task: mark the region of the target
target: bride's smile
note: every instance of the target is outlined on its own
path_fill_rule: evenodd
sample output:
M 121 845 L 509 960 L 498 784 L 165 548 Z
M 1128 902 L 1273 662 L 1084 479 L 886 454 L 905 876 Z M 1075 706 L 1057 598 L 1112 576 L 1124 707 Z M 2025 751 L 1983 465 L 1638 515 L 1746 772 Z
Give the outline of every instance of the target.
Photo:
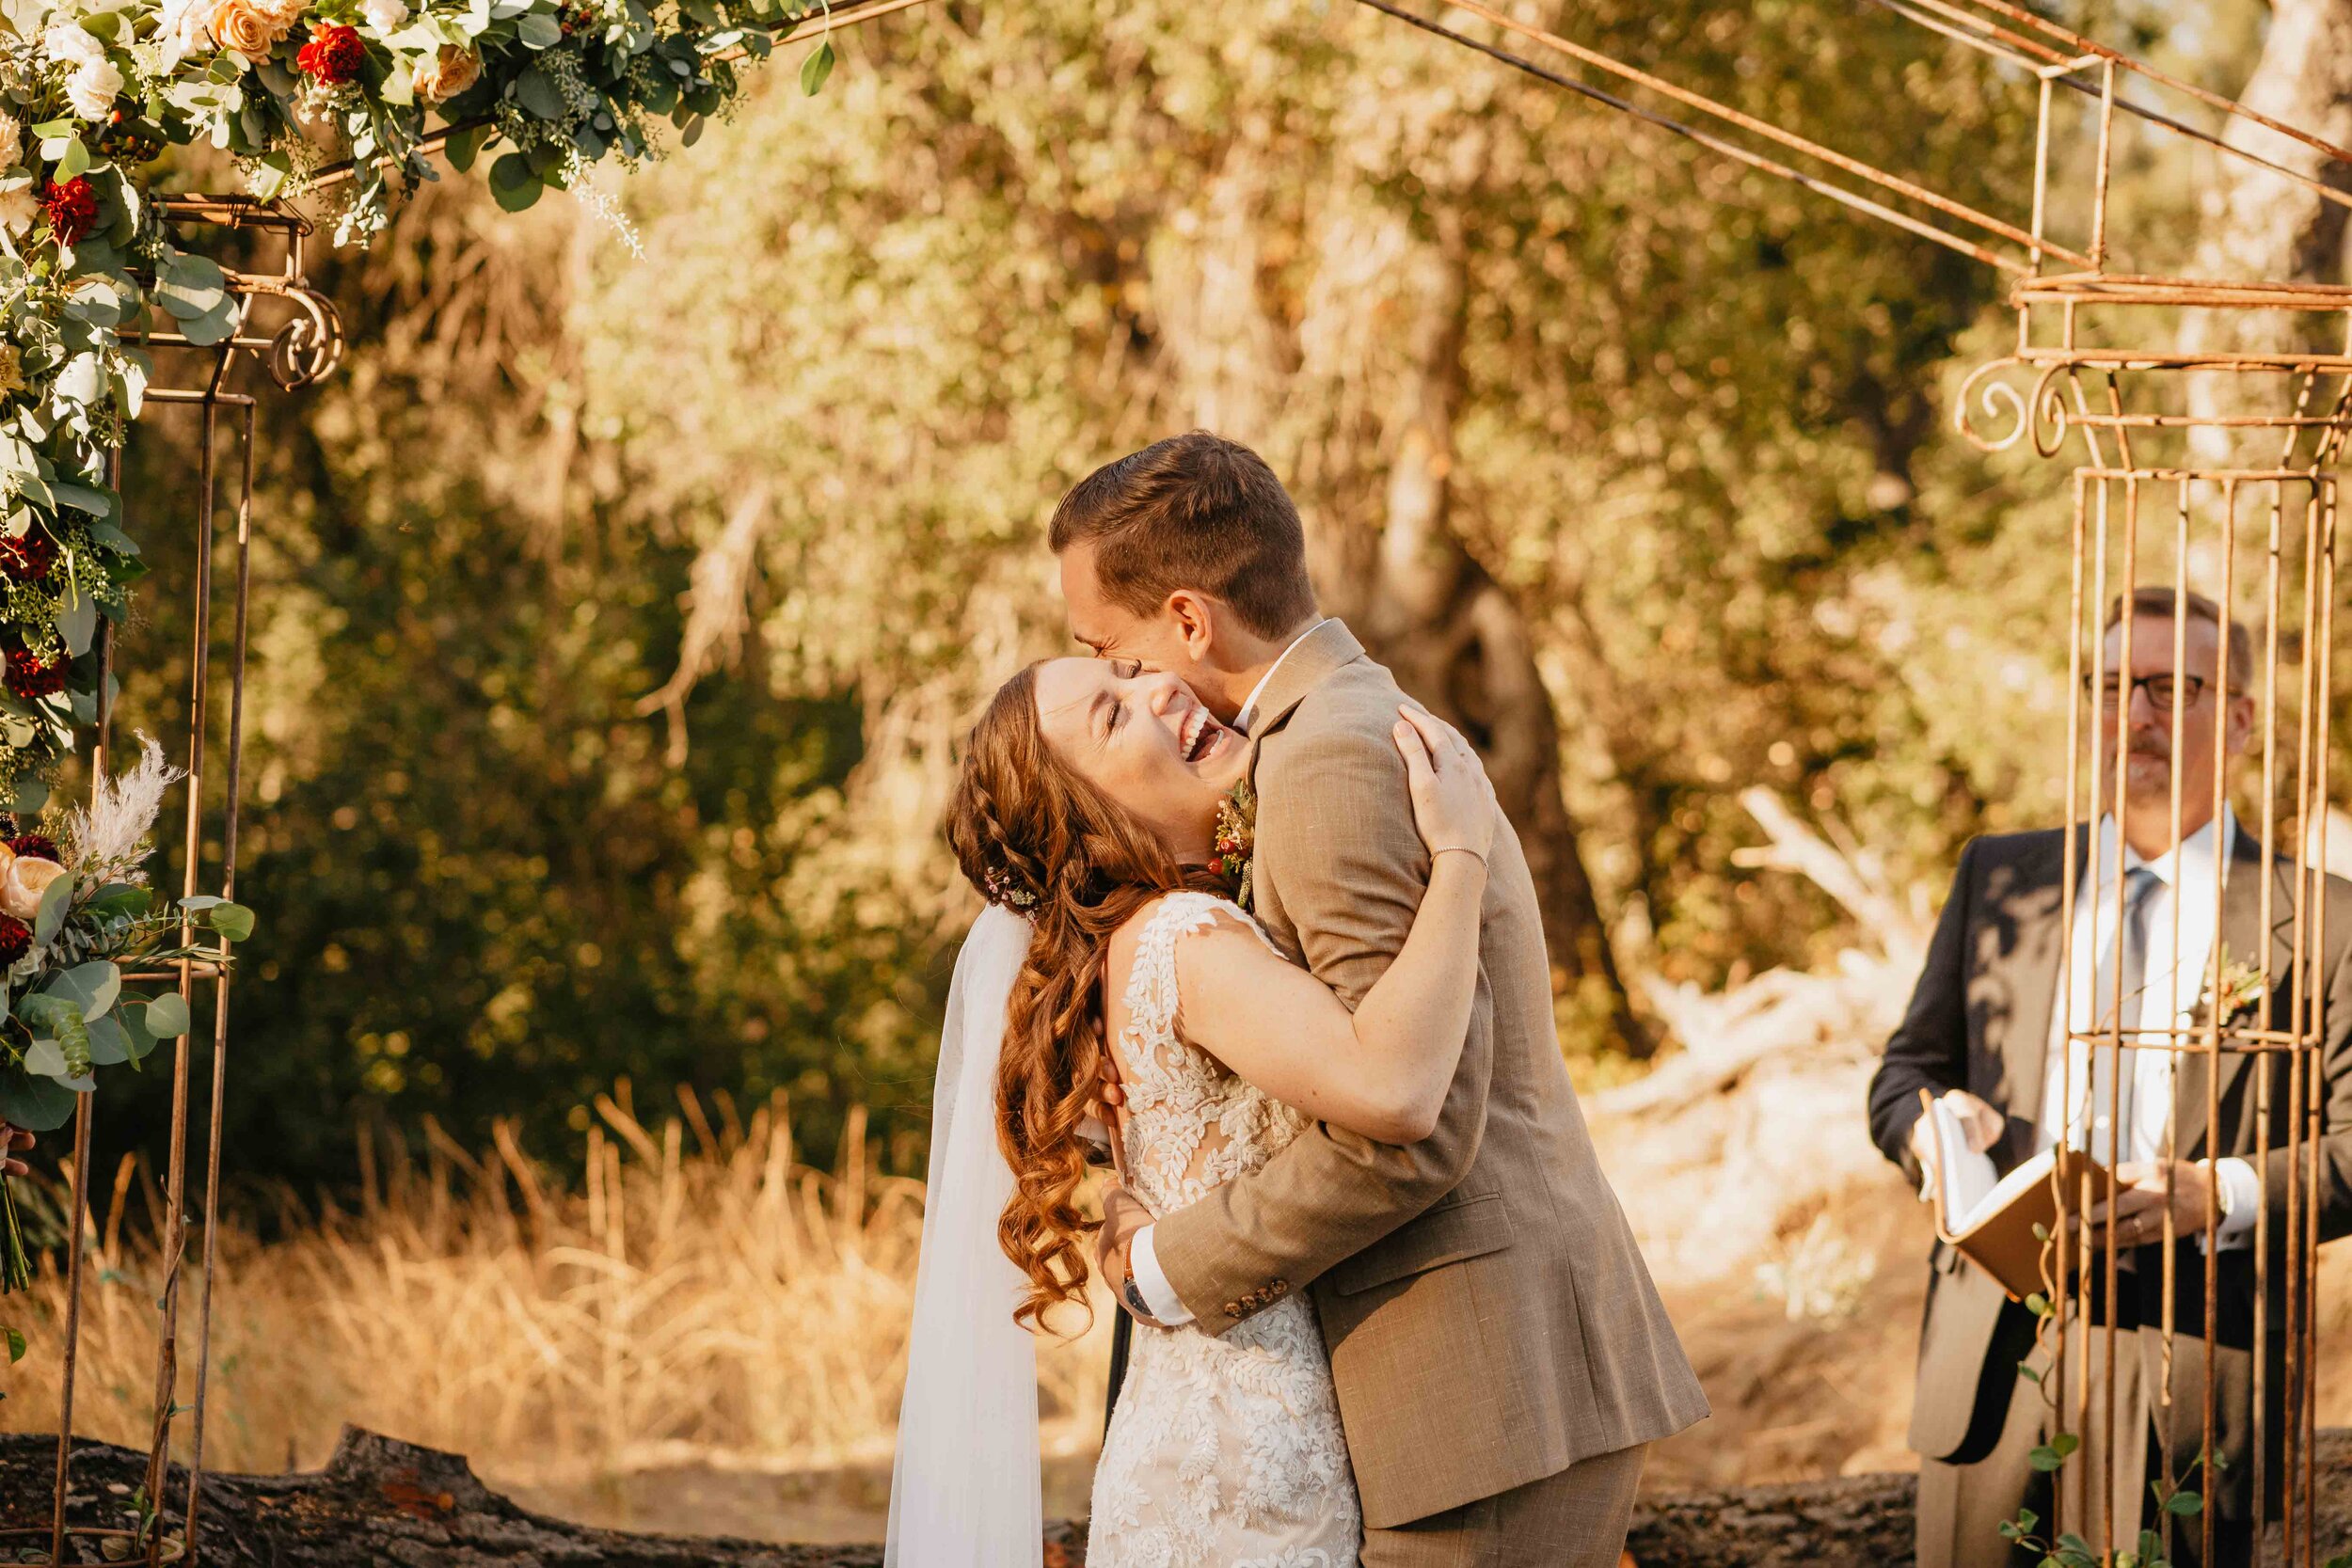
M 1038 668 L 1036 693 L 1041 725 L 1050 747 L 1072 768 L 1148 825 L 1181 860 L 1205 859 L 1210 851 L 1217 804 L 1243 776 L 1248 765 L 1248 746 L 1241 734 L 1218 721 L 1182 680 L 1170 673 L 1145 671 L 1133 662 L 1073 657 L 1050 661 Z

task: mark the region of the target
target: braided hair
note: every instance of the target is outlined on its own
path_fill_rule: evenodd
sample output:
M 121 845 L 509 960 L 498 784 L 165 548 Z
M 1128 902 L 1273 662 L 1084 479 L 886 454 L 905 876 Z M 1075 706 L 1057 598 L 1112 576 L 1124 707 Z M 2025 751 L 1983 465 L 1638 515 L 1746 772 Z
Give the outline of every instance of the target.
M 1154 898 L 1179 888 L 1218 886 L 1205 867 L 1185 867 L 1141 821 L 1052 752 L 1041 726 L 1033 664 L 1004 684 L 971 734 L 946 816 L 946 833 L 964 875 L 985 897 L 1028 916 L 1036 932 L 1010 993 L 995 1095 L 999 1143 L 1016 1180 L 998 1225 L 999 1243 L 1031 1282 L 1014 1318 L 1036 1332 L 1052 1307 L 1083 1299 L 1089 1260 L 1082 1241 L 1099 1227 L 1077 1205 L 1088 1159 L 1079 1129 L 1104 1075 L 1106 1045 L 1098 983 L 1110 936 Z

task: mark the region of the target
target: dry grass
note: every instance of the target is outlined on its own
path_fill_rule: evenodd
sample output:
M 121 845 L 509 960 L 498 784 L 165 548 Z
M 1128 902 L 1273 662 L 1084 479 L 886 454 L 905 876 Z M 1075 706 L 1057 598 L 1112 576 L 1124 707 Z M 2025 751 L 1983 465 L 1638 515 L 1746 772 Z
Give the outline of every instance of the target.
M 578 1180 L 555 1180 L 501 1128 L 494 1148 L 476 1156 L 428 1126 L 429 1164 L 370 1161 L 360 1212 L 295 1217 L 275 1243 L 223 1227 L 206 1460 L 212 1467 L 256 1471 L 319 1464 L 344 1421 L 473 1456 L 485 1475 L 522 1483 L 691 1463 L 701 1456 L 793 1469 L 887 1465 L 904 1367 L 922 1206 L 921 1183 L 871 1176 L 859 1117 L 830 1173 L 799 1163 L 780 1103 L 739 1119 L 723 1100 L 716 1128 L 690 1098 L 683 1117 L 647 1128 L 632 1113 L 622 1098 L 598 1100 Z M 139 1184 L 123 1170 L 89 1261 L 75 1425 L 84 1434 L 143 1446 L 151 1425 L 157 1256 L 120 1226 Z M 47 1278 L 9 1314 L 32 1343 L 0 1406 L 0 1430 L 55 1430 L 64 1289 Z M 1041 1356 L 1041 1395 L 1053 1447 L 1090 1443 L 1104 1395 L 1106 1313 L 1089 1338 Z M 185 1360 L 200 1298 L 191 1294 L 183 1313 Z

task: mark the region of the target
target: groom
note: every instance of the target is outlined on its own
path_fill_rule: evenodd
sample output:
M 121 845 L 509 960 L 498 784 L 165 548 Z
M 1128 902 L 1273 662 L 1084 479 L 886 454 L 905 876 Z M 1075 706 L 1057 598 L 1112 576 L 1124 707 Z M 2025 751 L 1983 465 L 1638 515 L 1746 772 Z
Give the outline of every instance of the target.
M 1367 1526 L 1365 1568 L 1477 1564 L 1616 1568 L 1647 1444 L 1702 1420 L 1708 1411 L 1590 1142 L 1558 1045 L 1535 889 L 1509 824 L 1500 824 L 1482 920 L 1480 982 L 1460 1064 L 1435 1132 L 1412 1147 L 1385 1146 L 1321 1125 L 1259 1170 L 1156 1222 L 1132 1196 L 1113 1190 L 1100 1243 L 1103 1273 L 1143 1321 L 1219 1335 L 1291 1292 L 1313 1291 Z M 1074 636 L 1099 654 L 1180 673 L 1216 714 L 1251 737 L 1258 804 L 1249 904 L 1276 942 L 1354 1006 L 1398 955 L 1430 873 L 1391 732 L 1403 693 L 1338 620 L 1318 615 L 1296 509 L 1263 460 L 1241 445 L 1197 431 L 1162 441 L 1097 470 L 1061 500 L 1050 531 Z

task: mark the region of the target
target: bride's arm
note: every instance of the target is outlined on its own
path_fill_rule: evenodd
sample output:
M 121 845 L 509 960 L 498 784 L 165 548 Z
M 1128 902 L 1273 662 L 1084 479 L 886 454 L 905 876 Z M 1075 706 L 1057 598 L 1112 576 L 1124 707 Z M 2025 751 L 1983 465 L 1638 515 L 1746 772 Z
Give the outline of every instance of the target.
M 1384 1143 L 1415 1143 L 1434 1129 L 1460 1054 L 1477 983 L 1480 911 L 1497 807 L 1476 755 L 1459 735 L 1428 715 L 1409 712 L 1397 727 L 1397 743 L 1406 755 L 1417 825 L 1434 858 L 1429 882 L 1404 948 L 1353 1013 L 1311 973 L 1284 961 L 1237 922 L 1222 921 L 1182 941 L 1177 953 L 1181 1026 L 1184 1037 L 1257 1087 L 1315 1117 Z

